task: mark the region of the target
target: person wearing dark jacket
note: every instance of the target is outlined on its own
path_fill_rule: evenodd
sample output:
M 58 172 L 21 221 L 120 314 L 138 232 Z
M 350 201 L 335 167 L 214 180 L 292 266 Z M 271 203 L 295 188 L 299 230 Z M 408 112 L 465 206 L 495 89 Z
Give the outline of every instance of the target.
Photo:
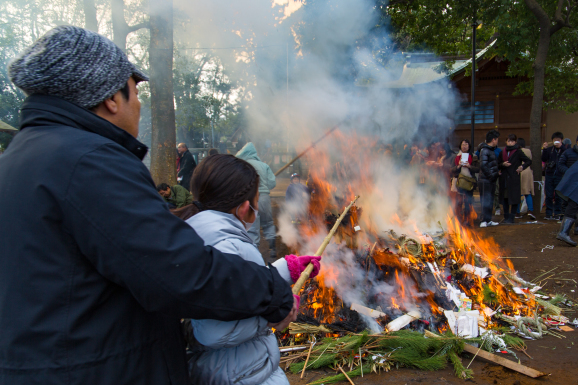
M 574 247 L 578 245 L 570 236 L 570 231 L 572 227 L 576 222 L 578 211 L 578 162 L 576 162 L 567 170 L 557 187 L 555 192 L 568 202 L 564 215 L 559 233 L 557 235 L 557 239 L 561 240 Z M 573 234 L 578 235 L 576 227 Z
M 289 286 L 274 267 L 263 267 L 207 246 L 192 228 L 170 213 L 142 160 L 148 149 L 137 140 L 140 107 L 136 82 L 148 80 L 110 40 L 93 32 L 72 26 L 60 26 L 48 32 L 11 62 L 8 69 L 10 80 L 28 95 L 21 108 L 21 128 L 0 160 L 0 233 L 3 237 L 0 267 L 0 385 L 109 385 L 176 385 L 189 384 L 185 350 L 180 324 L 182 318 L 208 318 L 226 321 L 245 319 L 259 315 L 270 322 L 285 325 L 296 318 L 296 303 Z M 38 157 L 42 162 L 30 162 L 31 157 Z
M 499 168 L 501 172 L 499 177 L 500 193 L 500 200 L 503 204 L 505 223 L 514 223 L 518 206 L 521 202 L 521 178 L 520 174 L 531 165 L 532 161 L 526 156 L 517 143 L 517 137 L 514 133 L 507 136 L 506 145 L 498 159 Z
M 480 171 L 478 179 L 482 208 L 482 220 L 479 227 L 496 226 L 499 224 L 492 221 L 492 211 L 496 184 L 499 174 L 498 163 L 496 155 L 494 151 L 497 146 L 500 133 L 495 130 L 490 130 L 486 135 L 486 141 L 482 146 L 480 152 Z
M 578 160 L 578 136 L 575 145 L 571 148 L 565 150 L 560 157 L 557 168 L 557 172 L 563 177 L 568 169 Z M 567 200 L 562 200 L 561 207 L 563 214 L 567 208 L 568 202 Z M 578 230 L 575 226 L 575 231 L 576 233 Z
M 553 146 L 548 147 L 548 143 L 543 143 L 541 159 L 545 164 L 545 192 L 546 214 L 545 219 L 550 220 L 559 219 L 561 212 L 561 198 L 556 195 L 555 190 L 563 175 L 559 173 L 557 169 L 561 155 L 565 152 L 565 147 L 561 144 L 565 136 L 560 132 L 556 132 L 552 134 Z
M 178 172 L 177 176 L 179 180 L 179 184 L 185 188 L 189 191 L 191 191 L 190 181 L 193 173 L 196 166 L 196 163 L 193 157 L 185 143 L 181 143 L 177 146 L 177 150 L 179 154 Z
M 567 150 L 563 152 L 559 159 L 557 167 L 557 171 L 559 175 L 563 176 L 568 169 L 578 160 L 578 138 L 577 136 L 576 143 L 572 148 Z

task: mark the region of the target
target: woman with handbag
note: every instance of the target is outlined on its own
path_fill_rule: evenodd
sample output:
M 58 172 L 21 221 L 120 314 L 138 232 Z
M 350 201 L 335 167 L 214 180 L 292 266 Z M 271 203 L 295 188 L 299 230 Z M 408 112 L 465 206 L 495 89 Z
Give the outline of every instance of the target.
M 473 203 L 473 193 L 477 182 L 473 175 L 480 172 L 479 167 L 474 166 L 471 143 L 467 140 L 463 140 L 460 144 L 460 150 L 454 161 L 454 165 L 451 169 L 452 177 L 452 191 L 457 192 L 456 214 L 462 218 L 462 223 L 467 224 L 472 224 L 471 214 Z
M 504 223 L 515 223 L 515 216 L 518 206 L 521 202 L 521 178 L 520 174 L 531 165 L 532 161 L 520 148 L 517 142 L 517 137 L 514 133 L 507 136 L 506 145 L 498 159 L 498 163 L 500 172 L 499 183 L 499 195 L 500 201 L 503 205 L 504 213 Z

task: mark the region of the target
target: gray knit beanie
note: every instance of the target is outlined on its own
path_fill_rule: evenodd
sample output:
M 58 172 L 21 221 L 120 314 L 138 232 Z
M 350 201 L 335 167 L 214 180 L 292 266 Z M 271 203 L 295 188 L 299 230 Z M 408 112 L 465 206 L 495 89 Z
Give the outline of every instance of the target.
M 8 74 L 12 82 L 27 94 L 42 94 L 56 96 L 87 109 L 94 107 L 103 101 L 111 97 L 117 92 L 124 87 L 131 76 L 137 81 L 149 81 L 148 77 L 128 61 L 126 54 L 110 40 L 99 34 L 75 26 L 59 26 L 49 31 L 8 64 Z

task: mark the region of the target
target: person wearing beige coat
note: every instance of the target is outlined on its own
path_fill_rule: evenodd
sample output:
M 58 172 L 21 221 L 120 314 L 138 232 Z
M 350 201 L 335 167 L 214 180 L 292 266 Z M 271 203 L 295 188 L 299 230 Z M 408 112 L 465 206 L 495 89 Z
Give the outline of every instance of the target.
M 532 197 L 534 194 L 534 184 L 533 173 L 530 167 L 522 171 L 521 176 L 521 195 L 525 197 L 526 203 L 528 207 L 528 215 L 532 220 L 537 219 L 533 213 L 533 201 Z M 530 159 L 532 159 L 532 154 L 530 149 L 525 148 L 525 140 L 522 138 L 518 138 L 518 144 L 526 156 Z M 520 212 L 518 207 L 518 212 L 515 218 L 520 218 L 523 216 Z

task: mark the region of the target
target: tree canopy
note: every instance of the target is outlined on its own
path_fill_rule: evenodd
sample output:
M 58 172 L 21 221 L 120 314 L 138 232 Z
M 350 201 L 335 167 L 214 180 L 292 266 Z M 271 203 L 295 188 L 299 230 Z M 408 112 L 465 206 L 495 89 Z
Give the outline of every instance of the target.
M 430 50 L 439 55 L 449 56 L 462 55 L 471 55 L 472 22 L 474 18 L 479 25 L 477 29 L 477 49 L 483 49 L 493 38 L 498 40 L 488 52 L 488 56 L 497 55 L 509 61 L 508 76 L 524 78 L 517 88 L 517 93 L 533 95 L 534 90 L 534 67 L 540 35 L 539 21 L 524 1 L 504 0 L 452 0 L 441 2 L 434 0 L 393 0 L 388 3 L 378 2 L 384 22 L 391 22 L 392 37 L 398 50 Z M 571 112 L 578 111 L 578 100 L 576 96 L 578 89 L 578 29 L 578 14 L 574 9 L 576 2 L 564 0 L 561 8 L 564 25 L 552 34 L 545 68 L 544 107 L 562 109 Z M 551 26 L 556 25 L 557 11 L 560 2 L 540 0 L 536 1 L 550 17 Z

